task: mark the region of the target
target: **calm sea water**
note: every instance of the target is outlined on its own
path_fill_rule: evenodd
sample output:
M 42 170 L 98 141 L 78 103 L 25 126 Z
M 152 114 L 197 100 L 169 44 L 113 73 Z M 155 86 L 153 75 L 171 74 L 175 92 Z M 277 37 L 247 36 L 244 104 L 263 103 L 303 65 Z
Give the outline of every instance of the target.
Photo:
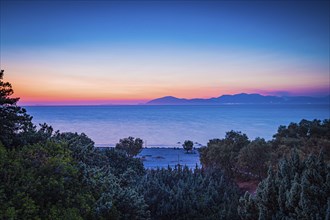
M 26 107 L 29 114 L 33 116 L 33 122 L 37 124 L 45 122 L 53 126 L 55 130 L 83 133 L 87 134 L 99 146 L 114 145 L 121 138 L 130 136 L 142 138 L 148 146 L 170 147 L 181 146 L 177 143 L 188 139 L 201 144 L 205 145 L 209 139 L 224 137 L 226 131 L 234 130 L 246 133 L 250 139 L 261 137 L 269 140 L 276 131 L 279 125 L 287 125 L 291 122 L 298 122 L 302 119 L 330 119 L 329 105 L 232 105 L 210 106 L 141 106 L 32 106 Z

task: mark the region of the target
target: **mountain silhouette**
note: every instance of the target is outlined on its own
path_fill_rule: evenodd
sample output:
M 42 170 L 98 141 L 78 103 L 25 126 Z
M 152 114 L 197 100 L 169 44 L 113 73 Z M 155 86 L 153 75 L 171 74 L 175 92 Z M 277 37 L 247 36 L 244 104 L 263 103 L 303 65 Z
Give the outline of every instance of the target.
M 265 96 L 258 94 L 252 94 L 240 93 L 242 94 L 228 95 L 223 95 L 216 98 L 202 99 L 198 98 L 190 99 L 178 98 L 171 96 L 167 96 L 151 100 L 145 104 L 147 105 L 210 105 L 233 104 L 330 104 L 330 96 L 320 97 L 296 96 L 284 96 L 280 97 L 276 96 Z

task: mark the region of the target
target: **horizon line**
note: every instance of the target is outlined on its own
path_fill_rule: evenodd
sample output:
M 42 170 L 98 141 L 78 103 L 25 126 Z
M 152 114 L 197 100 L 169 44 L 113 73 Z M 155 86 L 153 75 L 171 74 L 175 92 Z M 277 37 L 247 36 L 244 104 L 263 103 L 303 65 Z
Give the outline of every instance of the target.
M 25 101 L 18 101 L 24 103 L 20 104 L 24 107 L 37 106 L 94 106 L 130 106 L 153 105 L 160 105 L 158 104 L 147 104 L 151 101 L 168 97 L 172 97 L 177 99 L 190 100 L 198 99 L 205 100 L 216 98 L 221 98 L 219 97 L 225 96 L 244 95 L 242 94 L 251 95 L 258 95 L 266 97 L 277 97 L 281 98 L 286 97 L 297 97 L 320 98 L 325 98 L 330 97 L 330 94 L 320 96 L 294 95 L 281 95 L 283 96 L 275 95 L 264 95 L 257 93 L 239 93 L 235 94 L 225 94 L 217 97 L 203 98 L 181 98 L 174 96 L 169 95 L 156 98 L 148 100 L 144 100 L 144 102 L 140 99 L 135 100 L 141 103 L 129 103 L 129 101 L 133 102 L 136 101 L 131 99 L 127 100 L 115 100 L 118 101 L 122 101 L 127 103 L 110 103 L 114 100 L 109 100 L 108 103 L 94 103 L 99 101 L 102 102 L 107 102 L 104 100 L 79 100 L 59 101 L 61 100 L 55 101 L 38 101 L 34 103 L 29 101 L 23 102 Z M 215 104 L 159 104 L 162 105 L 227 105 L 248 104 L 290 104 L 288 103 L 217 103 Z M 79 103 L 73 103 L 77 101 Z M 310 103 L 305 103 L 308 104 Z

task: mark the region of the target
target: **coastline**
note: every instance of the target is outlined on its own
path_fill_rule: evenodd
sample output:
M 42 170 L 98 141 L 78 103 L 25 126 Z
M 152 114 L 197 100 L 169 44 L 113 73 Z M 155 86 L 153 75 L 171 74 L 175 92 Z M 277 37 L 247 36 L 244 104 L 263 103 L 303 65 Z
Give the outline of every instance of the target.
M 141 159 L 146 169 L 152 169 L 172 167 L 172 168 L 179 164 L 188 167 L 193 170 L 196 166 L 201 167 L 198 148 L 195 148 L 191 153 L 187 153 L 183 148 L 176 148 L 170 147 L 172 148 L 160 147 L 151 147 L 147 148 L 143 148 L 142 151 L 135 157 Z M 107 149 L 110 147 L 97 147 L 100 149 Z

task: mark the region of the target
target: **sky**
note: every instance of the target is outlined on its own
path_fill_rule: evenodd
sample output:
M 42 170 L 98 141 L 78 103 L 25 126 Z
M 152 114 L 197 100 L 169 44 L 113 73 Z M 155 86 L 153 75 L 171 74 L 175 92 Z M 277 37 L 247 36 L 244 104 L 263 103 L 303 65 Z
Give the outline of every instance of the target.
M 326 1 L 177 1 L 50 1 L 17 1 L 1 1 L 0 42 L 0 68 L 5 70 L 4 80 L 12 83 L 16 96 L 21 97 L 20 104 L 26 105 L 119 104 L 139 104 L 151 99 L 169 95 L 184 98 L 204 98 L 217 97 L 224 94 L 251 93 L 282 96 L 322 96 L 329 95 L 330 78 L 329 73 L 329 11 L 330 3 Z

